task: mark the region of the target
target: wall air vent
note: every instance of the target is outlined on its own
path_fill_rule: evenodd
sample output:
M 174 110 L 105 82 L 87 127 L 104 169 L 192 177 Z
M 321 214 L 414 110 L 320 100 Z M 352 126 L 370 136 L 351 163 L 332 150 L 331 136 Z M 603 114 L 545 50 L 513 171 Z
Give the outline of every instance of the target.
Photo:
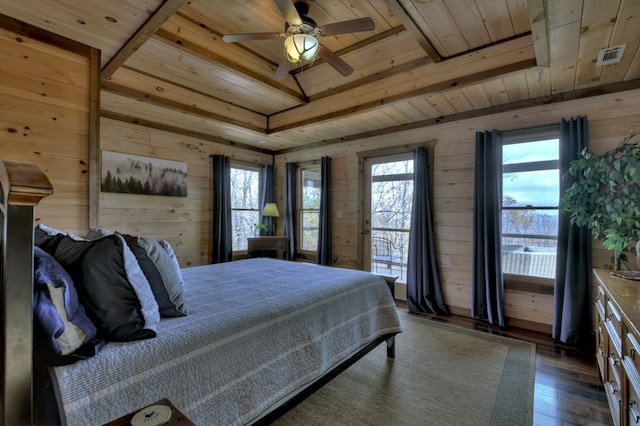
M 597 61 L 596 65 L 600 66 L 612 64 L 620 62 L 625 49 L 627 44 L 618 45 L 606 48 L 602 48 L 599 52 Z

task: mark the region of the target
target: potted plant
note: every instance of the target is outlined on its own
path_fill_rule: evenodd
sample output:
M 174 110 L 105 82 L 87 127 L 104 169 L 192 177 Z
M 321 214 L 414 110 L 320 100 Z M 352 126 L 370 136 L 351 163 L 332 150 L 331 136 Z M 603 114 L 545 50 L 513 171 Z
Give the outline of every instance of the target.
M 561 198 L 560 209 L 569 214 L 573 225 L 590 227 L 593 236 L 602 242 L 605 248 L 614 252 L 614 269 L 619 271 L 621 262 L 628 269 L 626 253 L 634 251 L 640 236 L 640 148 L 637 142 L 632 142 L 633 134 L 626 137 L 614 148 L 599 156 L 585 149 L 581 153 L 580 158 L 572 161 L 567 174 L 574 178 L 574 182 Z
M 261 223 L 255 223 L 253 224 L 254 230 L 254 236 L 257 237 L 261 235 L 261 231 L 268 232 L 268 229 L 266 225 Z

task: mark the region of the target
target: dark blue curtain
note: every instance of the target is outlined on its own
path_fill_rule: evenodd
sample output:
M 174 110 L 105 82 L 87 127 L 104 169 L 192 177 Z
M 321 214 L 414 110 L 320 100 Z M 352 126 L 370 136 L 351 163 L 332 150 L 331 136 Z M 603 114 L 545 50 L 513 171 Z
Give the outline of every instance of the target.
M 433 227 L 429 185 L 429 174 L 427 152 L 425 148 L 419 146 L 414 153 L 414 189 L 408 253 L 407 280 L 407 292 L 408 308 L 410 312 L 426 312 L 438 314 L 447 314 L 448 310 L 445 304 L 437 267 Z
M 593 340 L 591 336 L 592 321 L 591 250 L 591 239 L 590 230 L 585 227 L 579 227 L 570 224 L 570 215 L 562 212 L 559 214 L 558 233 L 558 245 L 554 297 L 553 338 L 574 346 L 591 348 Z M 560 173 L 562 177 L 560 184 L 560 196 L 573 184 L 573 178 L 566 173 L 572 160 L 577 159 L 583 149 L 587 147 L 588 134 L 587 117 L 579 117 L 568 121 L 562 120 L 560 127 Z
M 260 174 L 260 193 L 259 216 L 259 223 L 265 224 L 267 228 L 265 234 L 271 236 L 276 235 L 275 231 L 276 219 L 275 217 L 263 217 L 262 212 L 266 203 L 271 203 L 275 202 L 274 175 L 274 169 L 272 165 L 261 165 Z
M 321 195 L 319 211 L 319 226 L 317 248 L 317 254 L 316 263 L 322 265 L 331 265 L 331 203 L 330 204 L 331 197 L 330 172 L 331 158 L 327 156 L 321 158 Z
M 472 302 L 471 311 L 473 317 L 478 319 L 487 320 L 492 324 L 505 325 L 504 308 L 504 284 L 502 272 L 501 239 L 502 150 L 501 139 L 501 133 L 495 130 L 490 132 L 477 132 L 475 144 L 474 213 L 472 247 Z
M 284 203 L 284 235 L 289 237 L 289 260 L 294 260 L 296 257 L 295 232 L 295 216 L 296 184 L 298 165 L 294 163 L 285 163 L 285 180 Z
M 232 235 L 231 218 L 230 171 L 231 169 L 230 158 L 222 155 L 212 155 L 213 180 L 213 222 L 212 245 L 212 263 L 218 263 L 227 262 L 232 260 Z

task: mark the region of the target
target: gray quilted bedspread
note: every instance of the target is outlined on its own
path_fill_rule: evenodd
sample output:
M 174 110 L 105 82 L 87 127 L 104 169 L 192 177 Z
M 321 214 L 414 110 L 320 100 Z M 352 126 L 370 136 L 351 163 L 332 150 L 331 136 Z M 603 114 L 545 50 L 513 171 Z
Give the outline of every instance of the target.
M 161 319 L 156 338 L 137 342 L 109 343 L 95 358 L 51 370 L 64 423 L 71 425 L 96 425 L 105 423 L 166 397 L 197 425 L 225 425 L 250 423 L 267 410 L 379 337 L 389 333 L 400 332 L 400 325 L 391 295 L 383 279 L 371 274 L 355 270 L 326 267 L 305 263 L 259 258 L 182 269 L 189 316 Z

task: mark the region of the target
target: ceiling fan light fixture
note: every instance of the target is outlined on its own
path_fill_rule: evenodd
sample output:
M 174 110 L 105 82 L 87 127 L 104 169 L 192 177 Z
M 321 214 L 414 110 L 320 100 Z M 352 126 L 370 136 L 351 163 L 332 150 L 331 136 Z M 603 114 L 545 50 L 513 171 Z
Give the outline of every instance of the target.
M 305 34 L 293 34 L 286 37 L 284 43 L 285 53 L 288 60 L 293 63 L 298 63 L 305 64 L 312 63 L 318 53 L 320 46 L 317 39 L 313 35 Z

